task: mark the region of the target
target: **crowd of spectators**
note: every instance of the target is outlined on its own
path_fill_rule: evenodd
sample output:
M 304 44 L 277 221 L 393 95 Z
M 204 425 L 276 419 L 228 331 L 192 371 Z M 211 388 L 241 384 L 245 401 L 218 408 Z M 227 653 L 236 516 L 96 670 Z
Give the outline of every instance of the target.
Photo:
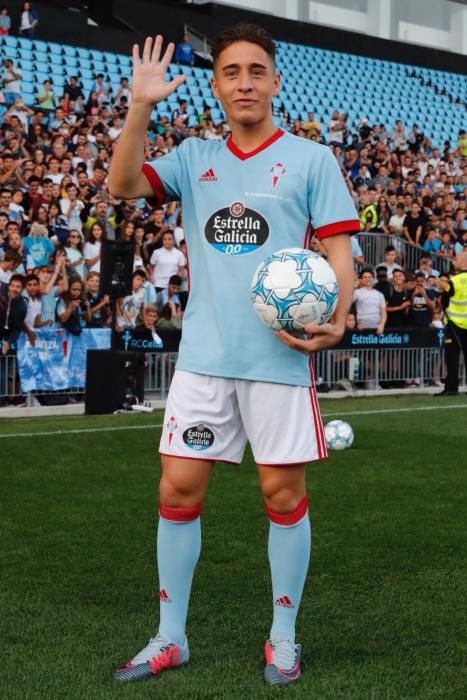
M 104 327 L 110 324 L 109 298 L 98 293 L 102 242 L 106 239 L 134 240 L 135 256 L 132 294 L 117 302 L 117 326 L 120 331 L 144 323 L 148 307 L 155 327 L 180 328 L 188 296 L 187 263 L 181 203 L 175 201 L 155 210 L 145 199 L 120 201 L 110 195 L 107 186 L 107 173 L 115 144 L 119 137 L 131 99 L 131 86 L 125 77 L 114 93 L 103 74 L 96 75 L 94 87 L 86 94 L 76 76 L 70 75 L 61 95 L 46 79 L 33 107 L 26 106 L 21 96 L 21 72 L 8 58 L 4 62 L 0 133 L 0 332 L 2 355 L 13 352 L 19 332 L 25 332 L 34 344 L 36 328 L 62 326 L 77 334 L 85 327 Z M 355 236 L 352 242 L 357 272 L 355 302 L 356 322 L 360 328 L 374 327 L 379 332 L 402 323 L 425 327 L 440 322 L 439 295 L 444 278 L 437 269 L 439 260 L 447 261 L 467 246 L 466 192 L 467 178 L 467 135 L 461 130 L 457 143 L 433 144 L 415 123 L 409 132 L 399 119 L 392 129 L 363 119 L 356 125 L 348 124 L 346 115 L 334 111 L 327 127 L 327 141 L 320 118 L 310 112 L 307 120 L 290 122 L 282 111 L 283 126 L 299 136 L 328 144 L 338 160 L 359 214 L 363 234 L 388 237 L 383 261 L 366 260 Z M 214 123 L 209 105 L 197 116 L 190 116 L 186 100 L 182 99 L 172 114 L 150 122 L 145 148 L 148 161 L 165 155 L 188 136 L 219 140 L 226 139 L 230 130 L 225 122 Z M 407 268 L 409 246 L 419 252 L 416 269 Z M 179 61 L 191 62 L 187 52 L 180 50 Z

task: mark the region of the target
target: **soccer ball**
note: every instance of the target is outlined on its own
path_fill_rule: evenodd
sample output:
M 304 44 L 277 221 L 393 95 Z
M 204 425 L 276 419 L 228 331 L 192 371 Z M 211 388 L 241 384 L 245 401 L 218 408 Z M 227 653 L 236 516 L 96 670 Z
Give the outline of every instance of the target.
M 251 299 L 255 310 L 261 320 L 267 325 L 276 330 L 301 331 L 309 323 L 325 323 L 330 319 L 336 308 L 338 297 L 338 285 L 334 271 L 326 260 L 318 254 L 308 250 L 297 248 L 282 249 L 266 258 L 256 269 L 251 284 Z
M 354 439 L 354 435 L 352 427 L 347 422 L 340 420 L 333 420 L 326 424 L 324 429 L 325 433 L 326 444 L 329 449 L 342 450 L 351 446 Z

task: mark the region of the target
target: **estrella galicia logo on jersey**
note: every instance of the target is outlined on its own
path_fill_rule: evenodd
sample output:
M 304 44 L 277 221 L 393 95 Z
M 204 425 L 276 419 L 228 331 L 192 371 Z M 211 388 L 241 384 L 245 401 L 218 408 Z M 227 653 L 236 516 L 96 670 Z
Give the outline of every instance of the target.
M 247 207 L 241 202 L 237 201 L 228 206 L 213 213 L 205 224 L 205 236 L 208 242 L 218 251 L 225 254 L 235 255 L 253 252 L 264 244 L 269 236 L 269 225 L 265 218 L 257 211 Z
M 183 434 L 183 440 L 187 447 L 197 451 L 204 450 L 210 447 L 214 442 L 214 434 L 208 427 L 201 423 L 196 426 L 191 427 L 185 430 Z

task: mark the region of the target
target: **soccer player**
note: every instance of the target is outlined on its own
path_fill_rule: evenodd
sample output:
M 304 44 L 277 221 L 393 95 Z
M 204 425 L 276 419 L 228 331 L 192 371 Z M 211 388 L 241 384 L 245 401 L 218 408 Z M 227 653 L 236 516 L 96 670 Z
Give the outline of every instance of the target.
M 190 659 L 185 627 L 192 578 L 200 554 L 202 502 L 215 461 L 240 463 L 248 439 L 253 451 L 270 526 L 268 549 L 272 581 L 273 621 L 266 647 L 265 681 L 272 684 L 284 684 L 299 678 L 301 649 L 295 640 L 295 623 L 310 558 L 311 534 L 305 483 L 305 464 L 327 456 L 309 353 L 333 346 L 342 336 L 354 288 L 350 232 L 359 230 L 359 220 L 334 156 L 328 147 L 292 135 L 273 125 L 272 98 L 280 92 L 280 77 L 275 67 L 275 45 L 266 31 L 254 25 L 236 25 L 218 35 L 213 45 L 213 93 L 221 102 L 232 131 L 226 142 L 188 138 L 166 156 L 143 164 L 145 136 L 153 107 L 180 86 L 185 78 L 181 75 L 166 83 L 165 76 L 175 46 L 170 43 L 162 56 L 162 36 L 146 39 L 141 57 L 137 45 L 133 49 L 132 103 L 109 170 L 109 189 L 114 197 L 146 197 L 159 204 L 172 198 L 183 202 L 191 284 L 177 366 L 169 392 L 160 447 L 162 461 L 157 552 L 160 592 L 160 619 L 158 633 L 133 659 L 114 673 L 122 682 L 152 677 L 165 669 L 186 663 Z M 308 338 L 297 338 L 283 331 L 274 333 L 258 320 L 250 301 L 250 282 L 255 268 L 266 256 L 284 247 L 307 247 L 313 229 L 323 245 L 340 284 L 339 302 L 332 323 L 307 326 Z

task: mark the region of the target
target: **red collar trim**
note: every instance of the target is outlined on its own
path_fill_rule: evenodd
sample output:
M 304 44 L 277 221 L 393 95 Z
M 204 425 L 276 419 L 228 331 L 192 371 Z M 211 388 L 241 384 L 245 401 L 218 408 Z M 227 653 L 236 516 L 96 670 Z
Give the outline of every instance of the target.
M 265 141 L 252 151 L 246 152 L 237 147 L 233 140 L 231 134 L 227 139 L 227 146 L 232 153 L 237 157 L 242 160 L 246 160 L 246 159 L 254 156 L 268 147 L 277 140 L 284 134 L 284 130 L 278 127 L 277 130 Z

